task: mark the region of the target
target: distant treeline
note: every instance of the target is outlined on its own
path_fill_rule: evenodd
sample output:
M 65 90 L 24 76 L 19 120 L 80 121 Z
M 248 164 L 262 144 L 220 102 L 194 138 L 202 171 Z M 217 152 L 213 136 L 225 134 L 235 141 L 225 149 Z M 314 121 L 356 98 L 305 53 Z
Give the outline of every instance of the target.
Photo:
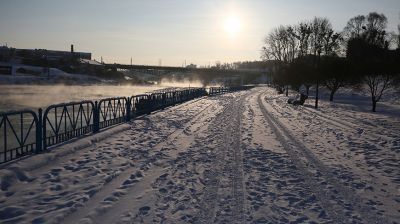
M 330 100 L 332 101 L 337 90 L 345 86 L 368 86 L 368 90 L 371 95 L 372 111 L 376 112 L 376 104 L 380 101 L 382 96 L 388 89 L 398 87 L 400 82 L 400 24 L 397 31 L 388 32 L 386 15 L 372 12 L 367 15 L 360 15 L 350 19 L 342 31 L 334 31 L 328 18 L 315 18 L 310 21 L 304 21 L 294 25 L 280 26 L 274 29 L 266 36 L 262 50 L 262 59 L 274 62 L 271 71 L 274 82 L 279 92 L 284 92 L 290 86 L 296 90 L 302 85 L 306 86 L 307 90 L 312 86 L 316 86 L 316 96 L 315 107 L 318 108 L 318 89 L 321 84 L 331 91 Z

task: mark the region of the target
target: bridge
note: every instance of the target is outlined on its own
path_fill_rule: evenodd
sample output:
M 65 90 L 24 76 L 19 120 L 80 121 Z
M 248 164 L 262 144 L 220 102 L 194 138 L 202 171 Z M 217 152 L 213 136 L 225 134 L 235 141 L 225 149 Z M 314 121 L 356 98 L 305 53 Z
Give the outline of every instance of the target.
M 196 72 L 202 74 L 209 74 L 242 75 L 257 75 L 266 74 L 268 70 L 262 69 L 229 69 L 207 68 L 194 68 L 184 67 L 164 66 L 142 65 L 119 64 L 113 63 L 115 64 L 105 64 L 106 68 L 115 69 L 120 69 L 141 71 L 145 71 L 152 74 L 158 74 L 162 71 L 178 72 Z

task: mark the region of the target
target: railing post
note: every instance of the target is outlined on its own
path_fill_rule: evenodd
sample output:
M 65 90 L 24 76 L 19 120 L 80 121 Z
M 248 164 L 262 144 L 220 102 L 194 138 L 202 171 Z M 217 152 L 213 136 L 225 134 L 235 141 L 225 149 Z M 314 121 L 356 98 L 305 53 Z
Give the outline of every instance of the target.
M 100 115 L 99 114 L 99 106 L 97 101 L 96 100 L 94 105 L 93 112 L 93 133 L 97 133 L 99 130 Z
M 47 129 L 46 124 L 47 115 L 46 111 L 48 110 L 46 109 L 45 113 L 42 119 L 42 130 L 41 128 L 42 132 L 41 134 L 42 138 L 42 151 L 43 151 L 47 149 Z M 46 117 L 44 117 L 45 115 Z
M 163 94 L 162 92 L 162 105 L 161 109 L 164 110 L 164 107 L 165 109 L 168 105 L 167 104 L 167 99 L 165 91 Z
M 154 99 L 153 101 L 153 96 L 151 93 L 148 98 L 148 102 L 146 104 L 147 109 L 146 110 L 147 114 L 151 114 L 152 110 L 153 112 L 153 107 L 154 101 L 153 103 Z
M 131 100 L 133 100 L 129 97 L 127 98 L 126 109 L 126 120 L 128 123 L 131 119 Z
M 39 108 L 38 113 L 38 119 L 36 125 L 36 153 L 38 153 L 42 151 L 43 141 L 44 141 L 42 137 L 43 137 L 43 123 L 42 114 L 43 112 L 41 108 Z

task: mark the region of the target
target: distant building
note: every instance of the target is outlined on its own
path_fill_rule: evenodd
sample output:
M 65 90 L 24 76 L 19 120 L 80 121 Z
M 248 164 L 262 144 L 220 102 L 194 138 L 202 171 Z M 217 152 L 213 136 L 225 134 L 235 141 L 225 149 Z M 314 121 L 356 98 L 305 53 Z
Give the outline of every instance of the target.
M 91 60 L 91 53 L 87 52 L 75 52 L 73 49 L 73 45 L 71 45 L 71 51 L 48 50 L 46 49 L 23 49 L 11 48 L 7 46 L 0 46 L 0 61 L 7 62 L 14 58 L 24 59 L 31 59 L 44 58 L 50 61 L 57 61 L 65 59 L 69 59 L 74 57 L 80 59 Z
M 81 64 L 90 65 L 99 66 L 103 66 L 105 65 L 95 60 L 92 60 L 81 58 L 80 61 Z
M 14 48 L 10 48 L 6 46 L 0 46 L 0 61 L 7 62 L 12 58 L 13 58 L 15 54 L 15 50 Z
M 192 69 L 196 69 L 197 67 L 198 66 L 192 63 L 186 66 L 186 68 Z
M 45 58 L 51 61 L 52 60 L 69 59 L 67 58 L 78 57 L 76 58 L 91 60 L 91 53 L 85 52 L 81 52 L 61 51 L 56 50 L 38 49 L 15 49 L 15 53 L 17 57 L 27 58 L 31 58 L 40 57 Z

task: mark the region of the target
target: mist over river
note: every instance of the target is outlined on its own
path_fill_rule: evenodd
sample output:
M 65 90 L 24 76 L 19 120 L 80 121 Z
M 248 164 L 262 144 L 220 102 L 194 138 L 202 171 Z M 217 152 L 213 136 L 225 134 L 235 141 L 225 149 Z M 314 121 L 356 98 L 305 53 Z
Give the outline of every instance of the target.
M 132 86 L 102 85 L 26 85 L 0 85 L 0 112 L 11 111 L 9 110 L 31 109 L 35 110 L 39 108 L 45 109 L 48 106 L 52 104 L 65 103 L 74 101 L 91 100 L 96 100 L 110 97 L 129 96 L 141 94 L 159 89 L 167 88 L 164 86 Z

